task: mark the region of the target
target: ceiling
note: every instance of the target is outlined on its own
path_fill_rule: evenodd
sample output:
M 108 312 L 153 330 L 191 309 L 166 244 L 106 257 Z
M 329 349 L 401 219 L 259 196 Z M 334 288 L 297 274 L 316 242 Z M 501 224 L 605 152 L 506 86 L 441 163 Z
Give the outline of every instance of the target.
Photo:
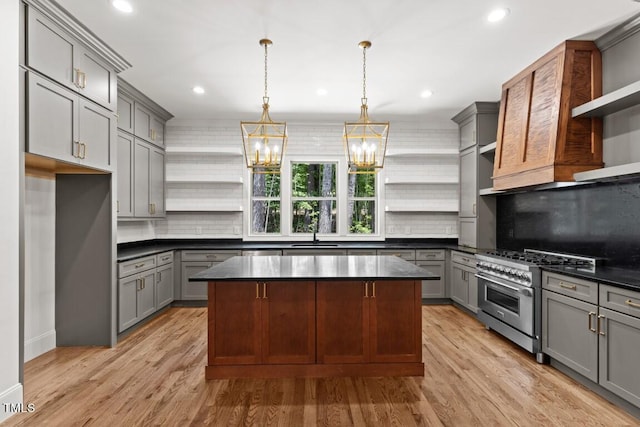
M 266 36 L 274 41 L 268 52 L 268 90 L 273 120 L 351 120 L 357 118 L 362 94 L 362 52 L 357 46 L 361 40 L 371 40 L 372 46 L 367 52 L 367 93 L 371 119 L 446 120 L 473 101 L 497 101 L 504 82 L 565 39 L 593 39 L 615 24 L 640 11 L 640 4 L 632 0 L 305 0 L 131 0 L 134 10 L 129 16 L 116 11 L 107 0 L 56 0 L 65 8 L 133 65 L 120 76 L 180 119 L 228 118 L 254 120 L 259 118 L 264 87 L 264 50 L 257 42 Z M 489 23 L 485 16 L 497 6 L 510 8 L 510 14 L 501 23 Z M 204 86 L 206 93 L 198 96 L 191 91 L 194 85 Z M 419 94 L 428 89 L 434 94 L 424 99 Z M 317 95 L 318 89 L 325 89 L 326 95 Z

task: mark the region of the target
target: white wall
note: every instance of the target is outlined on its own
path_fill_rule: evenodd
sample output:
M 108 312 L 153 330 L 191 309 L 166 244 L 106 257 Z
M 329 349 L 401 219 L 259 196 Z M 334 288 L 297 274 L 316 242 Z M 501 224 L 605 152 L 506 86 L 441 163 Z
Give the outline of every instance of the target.
M 20 321 L 19 298 L 19 183 L 20 176 L 19 161 L 19 75 L 18 67 L 19 59 L 19 9 L 20 1 L 0 1 L 0 78 L 3 90 L 0 99 L 0 133 L 2 140 L 0 147 L 0 196 L 3 206 L 0 210 L 0 291 L 0 423 L 11 415 L 4 407 L 3 403 L 22 403 L 23 396 L 22 387 L 19 381 L 19 325 Z
M 195 155 L 178 157 L 167 153 L 167 178 L 174 176 L 203 176 L 244 178 L 245 186 L 230 184 L 167 184 L 167 200 L 185 199 L 218 200 L 224 204 L 242 206 L 247 180 L 243 157 L 224 156 L 220 157 Z M 166 220 L 123 222 L 118 222 L 118 243 L 156 238 L 242 238 L 243 212 L 192 212 L 186 213 L 168 213 Z M 192 146 L 216 146 L 241 149 L 241 138 L 239 120 L 203 121 L 173 120 L 167 125 L 165 134 L 167 147 Z M 457 149 L 458 139 L 458 128 L 452 121 L 434 122 L 403 122 L 391 121 L 389 144 L 390 149 L 449 148 Z M 287 150 L 288 155 L 315 155 L 343 157 L 342 134 L 343 123 L 288 122 L 289 139 Z M 385 218 L 385 238 L 420 237 L 457 237 L 457 213 L 433 213 L 429 212 L 397 213 L 386 212 Z M 430 159 L 420 158 L 388 158 L 385 162 L 385 172 L 380 175 L 383 182 L 385 175 L 412 177 L 427 176 L 458 176 L 458 157 L 436 157 Z M 458 201 L 457 186 L 453 185 L 390 187 L 382 191 L 388 201 L 402 203 L 404 199 Z
M 56 344 L 55 325 L 55 181 L 53 177 L 46 179 L 27 176 L 25 180 L 25 209 L 24 213 L 25 245 L 25 279 L 24 337 L 25 341 L 24 358 L 26 362 L 54 348 Z

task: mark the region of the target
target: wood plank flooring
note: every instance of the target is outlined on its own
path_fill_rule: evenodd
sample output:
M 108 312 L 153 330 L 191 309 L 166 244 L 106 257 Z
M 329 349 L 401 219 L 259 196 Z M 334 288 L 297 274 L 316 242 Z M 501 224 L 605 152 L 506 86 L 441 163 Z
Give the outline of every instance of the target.
M 25 403 L 35 403 L 36 412 L 13 415 L 3 426 L 175 426 L 198 425 L 231 426 L 500 426 L 638 426 L 640 421 L 606 401 L 549 366 L 537 364 L 532 356 L 493 332 L 488 331 L 472 317 L 451 306 L 423 306 L 423 345 L 425 377 L 238 380 L 205 380 L 206 350 L 206 308 L 173 308 L 126 338 L 114 348 L 56 348 L 25 365 Z

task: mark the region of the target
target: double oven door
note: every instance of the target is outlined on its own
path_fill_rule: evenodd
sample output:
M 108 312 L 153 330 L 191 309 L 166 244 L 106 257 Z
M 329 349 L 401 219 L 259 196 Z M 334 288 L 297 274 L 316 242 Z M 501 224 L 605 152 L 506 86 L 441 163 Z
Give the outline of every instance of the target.
M 531 337 L 534 337 L 534 316 L 535 294 L 534 289 L 505 279 L 493 276 L 484 272 L 479 272 L 475 275 L 478 279 L 478 305 L 481 310 L 486 313 Z

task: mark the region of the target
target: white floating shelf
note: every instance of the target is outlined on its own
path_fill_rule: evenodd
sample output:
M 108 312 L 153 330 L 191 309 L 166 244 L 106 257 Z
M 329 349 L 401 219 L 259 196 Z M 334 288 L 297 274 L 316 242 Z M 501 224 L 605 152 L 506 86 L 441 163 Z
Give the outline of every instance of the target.
M 452 177 L 443 176 L 445 177 L 429 177 L 399 178 L 395 179 L 393 178 L 385 178 L 385 185 L 417 185 L 440 184 L 458 184 L 460 179 L 456 176 Z
M 243 182 L 242 177 L 232 178 L 219 178 L 203 176 L 195 176 L 191 177 L 183 176 L 174 176 L 166 178 L 166 182 L 170 184 L 172 183 L 197 184 L 242 184 Z
M 434 233 L 422 234 L 410 233 L 410 238 L 421 238 L 425 239 L 428 238 L 458 238 L 458 233 L 450 234 L 443 233 L 441 234 Z M 397 238 L 405 238 L 409 235 L 400 233 L 386 233 L 386 237 Z
M 484 196 L 500 194 L 506 192 L 503 190 L 495 190 L 492 188 L 484 188 L 479 190 L 479 194 L 480 196 Z
M 244 154 L 240 148 L 232 147 L 216 147 L 208 146 L 200 147 L 188 146 L 182 147 L 170 146 L 165 149 L 166 153 L 170 154 L 187 155 L 208 155 L 231 156 L 241 156 Z
M 495 152 L 497 144 L 497 141 L 494 142 L 483 146 L 479 149 L 479 153 L 481 154 L 485 154 L 488 153 Z
M 577 173 L 574 174 L 574 178 L 577 182 L 592 181 L 599 181 L 632 178 L 636 175 L 640 176 L 640 163 L 630 163 L 617 166 L 608 167 Z
M 572 117 L 600 117 L 617 112 L 636 105 L 640 104 L 640 80 L 624 87 L 609 93 L 572 109 Z
M 166 211 L 169 212 L 242 212 L 243 208 L 239 205 L 227 204 L 214 201 L 191 200 L 187 199 L 174 200 L 168 199 L 166 202 Z
M 455 156 L 459 155 L 459 150 L 456 148 L 418 148 L 416 149 L 391 149 L 386 151 L 386 156 L 391 157 L 403 157 L 426 156 Z
M 385 212 L 434 212 L 449 213 L 458 212 L 459 207 L 458 204 L 458 200 L 430 200 L 422 202 L 409 201 L 396 205 L 389 205 L 385 206 Z

